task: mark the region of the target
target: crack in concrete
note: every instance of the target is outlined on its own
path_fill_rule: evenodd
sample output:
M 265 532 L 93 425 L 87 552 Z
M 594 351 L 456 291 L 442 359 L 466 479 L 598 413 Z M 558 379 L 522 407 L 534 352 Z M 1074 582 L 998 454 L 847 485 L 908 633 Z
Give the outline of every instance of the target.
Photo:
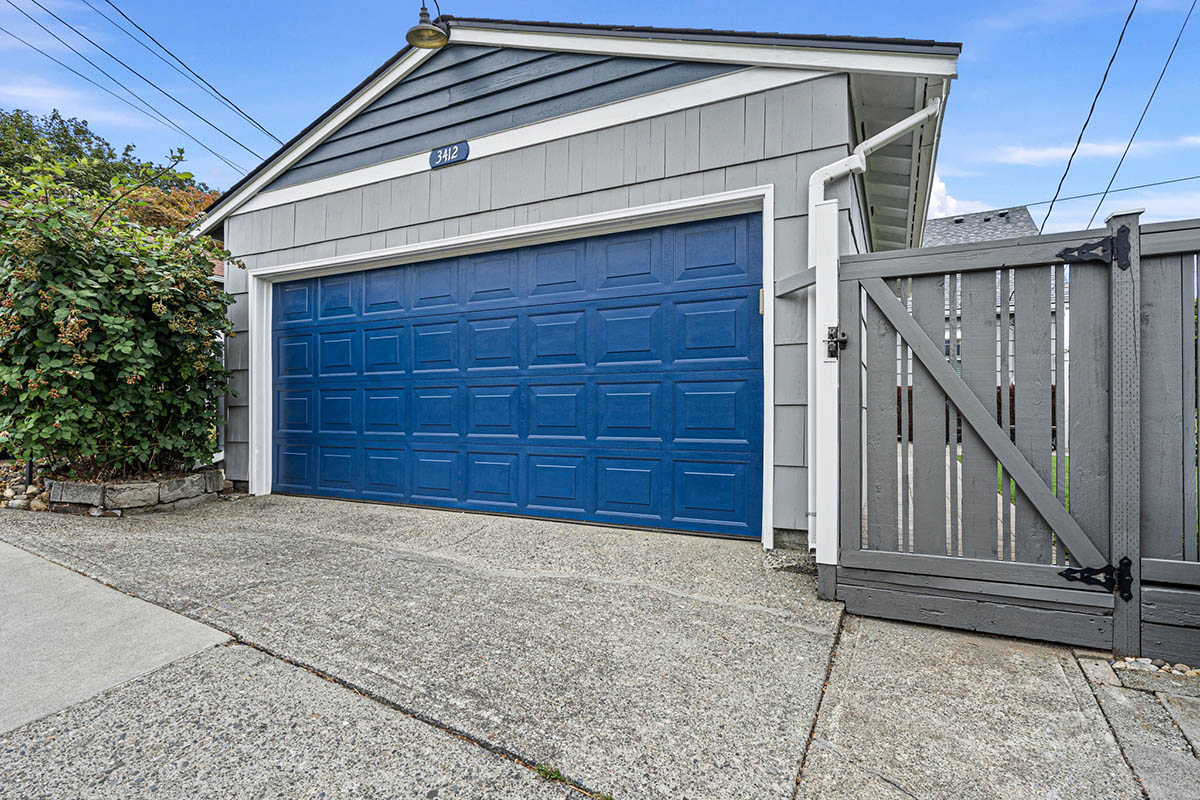
M 96 582 L 106 587 L 209 626 L 228 636 L 231 640 L 216 646 L 239 645 L 249 647 L 273 659 L 308 672 L 339 687 L 344 688 L 400 713 L 414 720 L 506 759 L 537 774 L 538 762 L 501 745 L 496 744 L 418 711 L 310 664 L 285 655 L 268 646 L 247 639 L 235 631 L 201 618 L 194 617 L 162 603 L 125 590 L 104 580 L 88 574 L 68 564 L 62 563 L 12 542 L 7 542 L 30 554 Z M 563 776 L 558 783 L 589 798 L 605 795 L 601 792 L 590 788 L 576 780 Z M 166 664 L 157 669 L 170 666 Z
M 815 734 L 831 678 L 834 664 L 840 646 L 846 612 L 843 606 L 838 615 L 837 631 L 828 657 L 825 674 L 817 704 L 814 710 L 813 717 L 794 783 L 792 798 L 795 800 L 798 796 L 809 751 L 815 738 Z
M 856 768 L 878 778 L 907 796 L 920 800 L 920 796 L 914 793 L 898 782 L 884 774 L 866 766 L 849 754 L 845 752 L 826 740 L 814 739 L 813 743 L 817 746 L 834 754 L 843 759 Z
M 1078 655 L 1073 650 L 1070 657 L 1074 665 L 1088 689 L 1102 718 L 1105 722 L 1107 729 L 1131 775 L 1132 779 L 1142 794 L 1144 800 L 1151 800 L 1148 790 L 1143 784 L 1130 759 L 1123 744 L 1118 736 L 1110 718 L 1101 701 L 1096 688 L 1088 677 L 1086 672 L 1079 663 Z

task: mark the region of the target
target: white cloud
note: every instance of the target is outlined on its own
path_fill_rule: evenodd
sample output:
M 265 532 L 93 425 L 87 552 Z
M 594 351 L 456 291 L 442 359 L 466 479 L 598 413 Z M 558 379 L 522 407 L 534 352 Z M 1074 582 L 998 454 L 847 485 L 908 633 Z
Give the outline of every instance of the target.
M 101 123 L 144 128 L 150 121 L 127 107 L 123 110 L 110 108 L 117 102 L 107 103 L 97 96 L 98 92 L 87 92 L 30 78 L 19 79 L 0 84 L 0 108 L 19 108 L 38 114 L 45 114 L 57 108 L 65 117 L 77 117 L 93 123 Z
M 1141 219 L 1144 223 L 1200 218 L 1200 187 L 1183 189 L 1150 189 L 1113 194 L 1107 197 L 1092 226 L 1102 225 L 1106 217 L 1113 212 L 1135 209 L 1144 209 Z M 1056 203 L 1053 215 L 1047 225 L 1046 233 L 1070 231 L 1086 229 L 1098 198 L 1093 198 Z
M 1070 156 L 1073 144 L 1042 147 L 1006 146 L 993 153 L 989 160 L 1001 163 L 1037 166 L 1065 162 Z M 1189 135 L 1166 140 L 1135 141 L 1130 150 L 1130 156 L 1153 156 L 1179 149 L 1200 148 L 1200 135 Z M 1107 158 L 1119 158 L 1125 147 L 1125 141 L 1097 142 L 1084 142 L 1080 145 L 1076 158 L 1102 157 Z
M 949 194 L 945 183 L 939 173 L 935 172 L 932 188 L 928 214 L 928 218 L 938 218 L 973 212 L 989 210 L 997 206 L 984 202 L 968 200 L 961 200 Z

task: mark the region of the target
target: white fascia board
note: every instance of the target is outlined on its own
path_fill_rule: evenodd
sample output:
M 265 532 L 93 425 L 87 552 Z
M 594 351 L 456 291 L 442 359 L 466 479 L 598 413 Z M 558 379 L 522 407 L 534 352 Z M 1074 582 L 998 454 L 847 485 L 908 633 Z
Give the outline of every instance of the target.
M 209 232 L 242 205 L 248 199 L 267 186 L 299 160 L 360 112 L 392 88 L 436 51 L 414 48 L 371 84 L 365 87 L 320 125 L 282 154 L 270 165 L 222 203 L 190 233 L 195 236 Z
M 666 114 L 727 99 L 812 80 L 831 73 L 794 69 L 754 67 L 544 120 L 470 139 L 470 159 L 473 160 L 597 130 Z M 423 152 L 247 197 L 237 210 L 246 213 L 430 170 L 428 152 Z M 236 207 L 238 198 L 232 197 L 227 203 Z
M 943 54 L 902 53 L 873 50 L 858 50 L 765 44 L 713 42 L 637 37 L 603 36 L 554 32 L 520 31 L 476 28 L 451 24 L 451 41 L 455 43 L 598 54 L 821 70 L 828 71 L 956 77 L 956 56 Z

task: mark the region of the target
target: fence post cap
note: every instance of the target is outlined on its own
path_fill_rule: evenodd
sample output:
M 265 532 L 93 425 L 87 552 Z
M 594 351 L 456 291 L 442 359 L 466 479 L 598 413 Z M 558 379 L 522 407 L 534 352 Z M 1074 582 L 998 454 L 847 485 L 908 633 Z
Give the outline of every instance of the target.
M 1107 223 L 1111 222 L 1116 217 L 1132 215 L 1139 215 L 1145 212 L 1145 208 L 1138 208 L 1127 210 L 1114 212 L 1107 216 L 1105 222 Z

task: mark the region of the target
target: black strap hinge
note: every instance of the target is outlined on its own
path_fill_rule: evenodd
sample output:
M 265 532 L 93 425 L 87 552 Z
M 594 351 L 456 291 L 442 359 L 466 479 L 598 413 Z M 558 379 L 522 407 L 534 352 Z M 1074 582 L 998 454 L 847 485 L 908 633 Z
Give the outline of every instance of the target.
M 1115 252 L 1118 267 L 1122 270 L 1128 270 L 1131 264 L 1131 254 L 1130 229 L 1128 225 L 1121 225 L 1115 235 L 1109 236 L 1075 247 L 1067 247 L 1057 253 L 1056 258 L 1063 263 L 1078 263 L 1093 262 L 1112 263 Z
M 1057 573 L 1069 581 L 1077 581 L 1089 585 L 1103 586 L 1108 592 L 1117 591 L 1120 597 L 1127 602 L 1132 599 L 1132 561 L 1127 557 L 1123 557 L 1115 568 L 1111 563 L 1099 568 L 1090 567 L 1076 568 L 1067 568 Z

